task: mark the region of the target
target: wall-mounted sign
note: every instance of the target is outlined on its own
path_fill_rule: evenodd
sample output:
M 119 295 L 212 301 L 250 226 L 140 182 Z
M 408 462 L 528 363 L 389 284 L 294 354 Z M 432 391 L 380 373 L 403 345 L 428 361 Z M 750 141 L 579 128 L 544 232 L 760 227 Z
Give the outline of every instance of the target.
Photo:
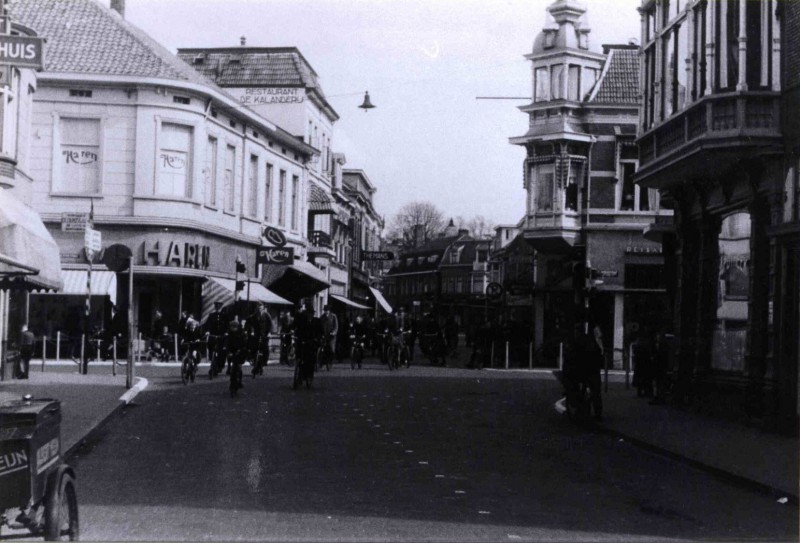
M 26 67 L 38 70 L 43 69 L 43 39 L 38 37 L 34 37 L 7 35 L 0 35 L 0 65 L 9 65 L 19 67 Z
M 88 213 L 62 213 L 61 222 L 61 229 L 65 232 L 78 232 L 82 233 L 85 231 L 88 221 Z
M 143 251 L 143 259 L 144 265 L 167 266 L 184 267 L 198 269 L 208 269 L 210 260 L 210 246 L 176 241 L 160 241 L 142 243 Z
M 95 252 L 95 253 L 100 251 L 102 247 L 102 239 L 101 232 L 97 230 L 92 229 L 87 226 L 85 229 L 85 234 L 84 238 L 85 242 L 85 247 L 87 251 Z
M 378 251 L 362 251 L 362 257 L 364 261 L 389 261 L 394 259 L 394 255 L 392 252 Z
M 272 227 L 268 226 L 264 228 L 263 237 L 270 243 L 276 247 L 282 247 L 286 245 L 287 241 L 285 236 L 283 232 L 279 229 Z
M 268 88 L 257 87 L 244 89 L 239 95 L 240 104 L 250 106 L 255 105 L 278 104 L 292 104 L 303 103 L 305 96 L 305 90 L 300 88 L 284 87 L 280 88 L 266 87 Z
M 276 247 L 261 247 L 257 249 L 256 264 L 270 264 L 289 265 L 293 264 L 294 258 L 294 248 Z
M 658 246 L 626 246 L 625 253 L 628 254 L 651 254 L 658 255 L 663 254 L 662 247 Z

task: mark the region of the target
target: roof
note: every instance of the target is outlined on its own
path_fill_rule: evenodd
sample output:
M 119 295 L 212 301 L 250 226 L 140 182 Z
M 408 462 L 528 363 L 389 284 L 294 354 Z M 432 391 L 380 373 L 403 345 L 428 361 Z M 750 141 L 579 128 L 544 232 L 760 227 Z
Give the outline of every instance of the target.
M 436 271 L 438 269 L 443 257 L 448 249 L 453 243 L 466 239 L 464 235 L 453 236 L 436 238 L 420 246 L 402 253 L 398 258 L 398 264 L 390 269 L 387 275 Z
M 172 79 L 207 85 L 211 83 L 137 27 L 125 20 L 115 11 L 103 6 L 94 0 L 20 0 L 9 5 L 12 19 L 35 30 L 38 35 L 46 39 L 44 61 L 44 68 L 46 72 L 83 73 L 111 75 L 124 75 Z
M 587 102 L 597 104 L 631 105 L 639 103 L 639 47 L 628 45 L 607 45 L 603 47 L 607 50 L 607 58 L 600 78 L 596 84 Z
M 49 73 L 82 74 L 152 78 L 174 80 L 203 86 L 235 103 L 235 99 L 213 82 L 199 73 L 140 29 L 123 18 L 115 11 L 102 5 L 95 0 L 19 0 L 9 5 L 11 17 L 14 21 L 32 29 L 45 40 L 44 71 Z M 264 125 L 274 130 L 273 134 L 279 141 L 311 155 L 315 150 L 265 118 Z M 258 113 L 248 110 L 244 114 L 255 117 Z
M 178 48 L 178 56 L 200 73 L 223 87 L 298 87 L 316 93 L 323 106 L 330 111 L 334 120 L 339 118 L 328 102 L 322 90 L 318 75 L 296 47 L 269 48 L 265 47 L 243 47 L 224 48 Z

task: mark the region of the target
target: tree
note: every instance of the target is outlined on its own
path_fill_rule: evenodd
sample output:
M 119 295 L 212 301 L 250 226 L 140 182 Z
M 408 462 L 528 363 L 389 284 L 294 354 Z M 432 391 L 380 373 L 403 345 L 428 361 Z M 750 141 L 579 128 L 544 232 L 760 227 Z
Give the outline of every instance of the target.
M 467 221 L 465 228 L 469 230 L 471 236 L 477 239 L 483 239 L 493 237 L 495 233 L 496 224 L 490 220 L 481 215 L 478 215 Z
M 399 240 L 405 250 L 415 247 L 415 226 L 419 225 L 421 230 L 421 244 L 436 237 L 444 229 L 445 221 L 442 213 L 433 203 L 421 201 L 414 201 L 403 205 L 390 221 L 387 238 Z

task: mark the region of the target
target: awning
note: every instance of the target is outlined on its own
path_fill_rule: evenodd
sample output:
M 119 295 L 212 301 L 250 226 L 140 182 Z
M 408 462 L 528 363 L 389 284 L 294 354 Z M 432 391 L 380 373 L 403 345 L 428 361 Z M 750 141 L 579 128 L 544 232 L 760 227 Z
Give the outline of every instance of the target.
M 58 292 L 33 292 L 33 294 L 52 295 L 78 295 L 85 296 L 87 292 L 87 282 L 88 270 L 61 270 L 61 278 L 63 282 L 63 289 Z M 96 296 L 109 296 L 111 303 L 116 304 L 117 294 L 117 280 L 115 272 L 103 270 L 93 270 L 91 278 L 91 295 Z
M 308 262 L 295 261 L 292 266 L 268 265 L 262 266 L 265 282 L 269 289 L 283 297 L 294 302 L 299 302 L 300 299 L 311 296 L 331 286 L 324 273 Z
M 308 210 L 310 213 L 323 214 L 335 214 L 335 211 L 333 207 L 332 201 L 328 195 L 318 186 L 311 184 L 308 199 Z
M 343 296 L 331 294 L 329 294 L 329 298 L 342 303 L 350 307 L 361 309 L 371 309 L 371 308 L 355 302 Z
M 235 299 L 235 281 L 231 279 L 211 277 L 202 285 L 202 309 L 201 322 L 204 322 L 208 315 L 213 311 L 215 302 L 222 302 L 223 305 L 228 305 L 233 303 Z M 249 286 L 249 298 L 251 302 L 260 302 L 268 304 L 287 305 L 292 305 L 292 302 L 285 299 L 270 291 L 261 284 L 257 282 L 250 281 Z M 247 300 L 248 290 L 248 286 L 245 282 L 245 288 L 240 296 L 240 300 Z
M 373 287 L 369 287 L 369 289 L 376 300 L 387 313 L 392 314 L 393 310 L 390 304 L 386 300 L 381 292 Z
M 62 286 L 59 248 L 35 211 L 16 198 L 6 189 L 0 189 L 0 253 L 5 257 L 6 263 L 0 271 L 0 288 L 47 289 L 60 289 Z

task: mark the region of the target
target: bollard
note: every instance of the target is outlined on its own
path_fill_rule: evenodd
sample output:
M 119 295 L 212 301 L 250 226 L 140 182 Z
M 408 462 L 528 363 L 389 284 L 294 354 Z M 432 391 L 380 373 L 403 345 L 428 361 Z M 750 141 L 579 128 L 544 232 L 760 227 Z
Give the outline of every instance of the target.
M 558 357 L 559 369 L 563 371 L 563 342 L 559 342 L 559 355 Z
M 491 349 L 490 368 L 494 366 L 495 344 L 495 343 L 493 340 L 491 343 Z
M 533 356 L 532 349 L 532 345 L 530 341 L 528 344 L 528 366 L 529 370 L 531 370 L 533 366 L 533 362 L 532 358 Z
M 505 369 L 509 369 L 509 343 L 507 340 L 505 343 Z
M 176 334 L 173 334 L 174 341 L 174 345 L 175 361 L 179 361 L 178 340 L 177 332 Z
M 112 375 L 116 377 L 117 350 L 117 339 L 116 334 L 113 338 L 112 347 Z
M 97 339 L 95 340 L 97 345 L 96 350 L 96 362 L 100 363 L 101 359 L 101 339 Z
M 138 333 L 137 354 L 137 362 L 141 362 L 142 352 L 142 333 L 140 332 Z
M 41 371 L 44 372 L 45 370 L 46 350 L 47 338 L 46 336 L 42 336 L 42 367 Z
M 56 350 L 56 362 L 60 362 L 60 351 L 61 339 L 61 335 L 60 331 L 57 331 Z
M 83 361 L 85 356 L 85 347 L 86 345 L 85 340 L 86 342 L 85 334 L 81 334 L 81 359 L 79 360 Z

